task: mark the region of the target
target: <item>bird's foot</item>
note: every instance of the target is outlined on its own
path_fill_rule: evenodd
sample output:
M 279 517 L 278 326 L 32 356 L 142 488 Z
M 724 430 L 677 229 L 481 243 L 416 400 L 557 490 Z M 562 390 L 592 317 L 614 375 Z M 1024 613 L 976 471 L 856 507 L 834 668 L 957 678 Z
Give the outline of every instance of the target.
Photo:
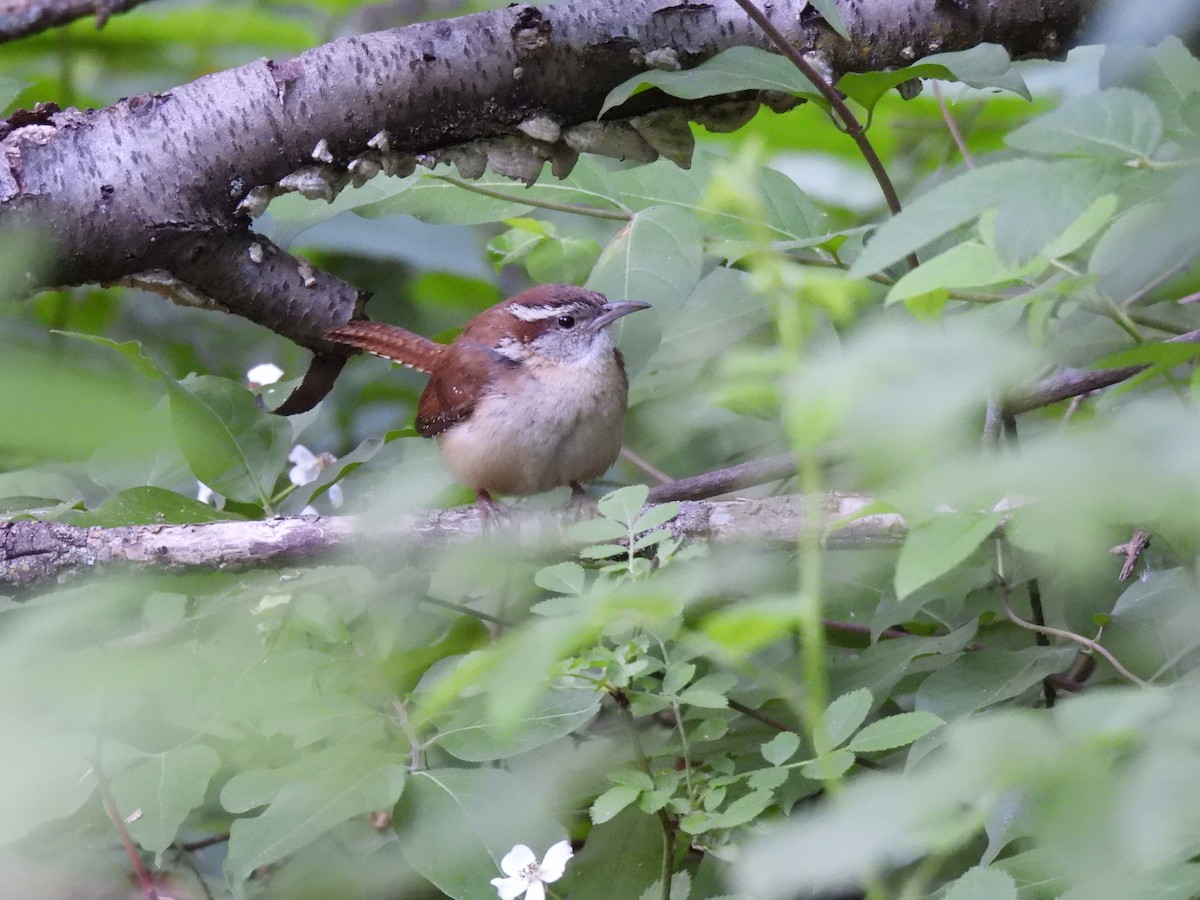
M 508 521 L 510 510 L 508 506 L 497 501 L 485 489 L 476 489 L 476 506 L 479 512 L 482 531 L 495 530 Z
M 570 482 L 571 496 L 564 510 L 567 516 L 576 520 L 580 520 L 591 517 L 595 514 L 596 506 L 596 501 L 589 497 L 580 482 Z

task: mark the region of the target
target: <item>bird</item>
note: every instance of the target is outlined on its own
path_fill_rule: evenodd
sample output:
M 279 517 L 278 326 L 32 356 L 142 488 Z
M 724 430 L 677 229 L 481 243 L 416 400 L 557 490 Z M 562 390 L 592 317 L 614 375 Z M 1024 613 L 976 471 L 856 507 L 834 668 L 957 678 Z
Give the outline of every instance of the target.
M 621 448 L 629 385 L 622 355 L 612 340 L 610 326 L 624 316 L 649 307 L 644 301 L 610 301 L 598 292 L 565 284 L 545 284 L 530 288 L 487 309 L 470 320 L 456 339 L 444 345 L 393 324 L 357 319 L 325 331 L 331 341 L 368 352 L 430 375 L 418 405 L 415 424 L 420 436 L 435 439 L 444 462 L 457 480 L 475 490 L 477 506 L 485 519 L 503 512 L 493 495 L 530 495 L 569 485 L 574 502 L 586 497 L 582 484 L 603 474 L 614 462 Z

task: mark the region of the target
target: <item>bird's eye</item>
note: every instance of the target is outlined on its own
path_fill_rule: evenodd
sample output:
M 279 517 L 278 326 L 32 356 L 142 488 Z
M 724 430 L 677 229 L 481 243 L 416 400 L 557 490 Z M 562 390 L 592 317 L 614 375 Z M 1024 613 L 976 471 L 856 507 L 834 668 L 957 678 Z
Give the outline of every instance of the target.
M 576 322 L 574 317 L 569 315 L 563 315 L 558 318 L 557 322 L 560 327 L 564 329 L 568 329 L 573 328 Z

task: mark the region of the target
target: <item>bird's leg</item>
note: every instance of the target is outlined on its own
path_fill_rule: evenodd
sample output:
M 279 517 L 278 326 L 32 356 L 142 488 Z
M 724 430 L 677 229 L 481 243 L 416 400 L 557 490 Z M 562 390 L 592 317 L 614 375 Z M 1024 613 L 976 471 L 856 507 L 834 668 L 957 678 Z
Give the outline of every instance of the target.
M 589 497 L 580 483 L 576 481 L 570 482 L 571 496 L 567 505 L 567 510 L 572 513 L 577 517 L 582 517 L 591 512 L 595 504 L 593 500 Z
M 493 527 L 505 519 L 508 511 L 507 507 L 495 500 L 487 490 L 481 488 L 476 490 L 476 505 L 480 515 L 481 527 L 485 529 Z

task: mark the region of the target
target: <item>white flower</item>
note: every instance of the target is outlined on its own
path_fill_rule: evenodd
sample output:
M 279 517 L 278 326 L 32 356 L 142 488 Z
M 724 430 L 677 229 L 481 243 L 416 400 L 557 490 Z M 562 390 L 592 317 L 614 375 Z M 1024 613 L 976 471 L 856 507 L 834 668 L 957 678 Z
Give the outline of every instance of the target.
M 526 845 L 518 844 L 501 860 L 500 867 L 507 877 L 491 879 L 491 884 L 496 887 L 500 900 L 512 900 L 524 894 L 527 900 L 544 900 L 546 895 L 544 884 L 551 883 L 561 878 L 564 873 L 566 865 L 573 855 L 570 843 L 564 840 L 553 845 L 539 864 L 532 850 Z
M 251 390 L 278 382 L 284 373 L 282 369 L 272 363 L 262 363 L 251 368 L 246 375 L 248 386 Z
M 317 480 L 322 469 L 336 461 L 335 457 L 329 453 L 314 454 L 302 444 L 296 444 L 289 454 L 288 459 L 294 465 L 289 471 L 289 479 L 295 486 L 302 486 Z M 334 484 L 329 487 L 326 494 L 333 508 L 339 508 L 345 498 L 340 485 Z

